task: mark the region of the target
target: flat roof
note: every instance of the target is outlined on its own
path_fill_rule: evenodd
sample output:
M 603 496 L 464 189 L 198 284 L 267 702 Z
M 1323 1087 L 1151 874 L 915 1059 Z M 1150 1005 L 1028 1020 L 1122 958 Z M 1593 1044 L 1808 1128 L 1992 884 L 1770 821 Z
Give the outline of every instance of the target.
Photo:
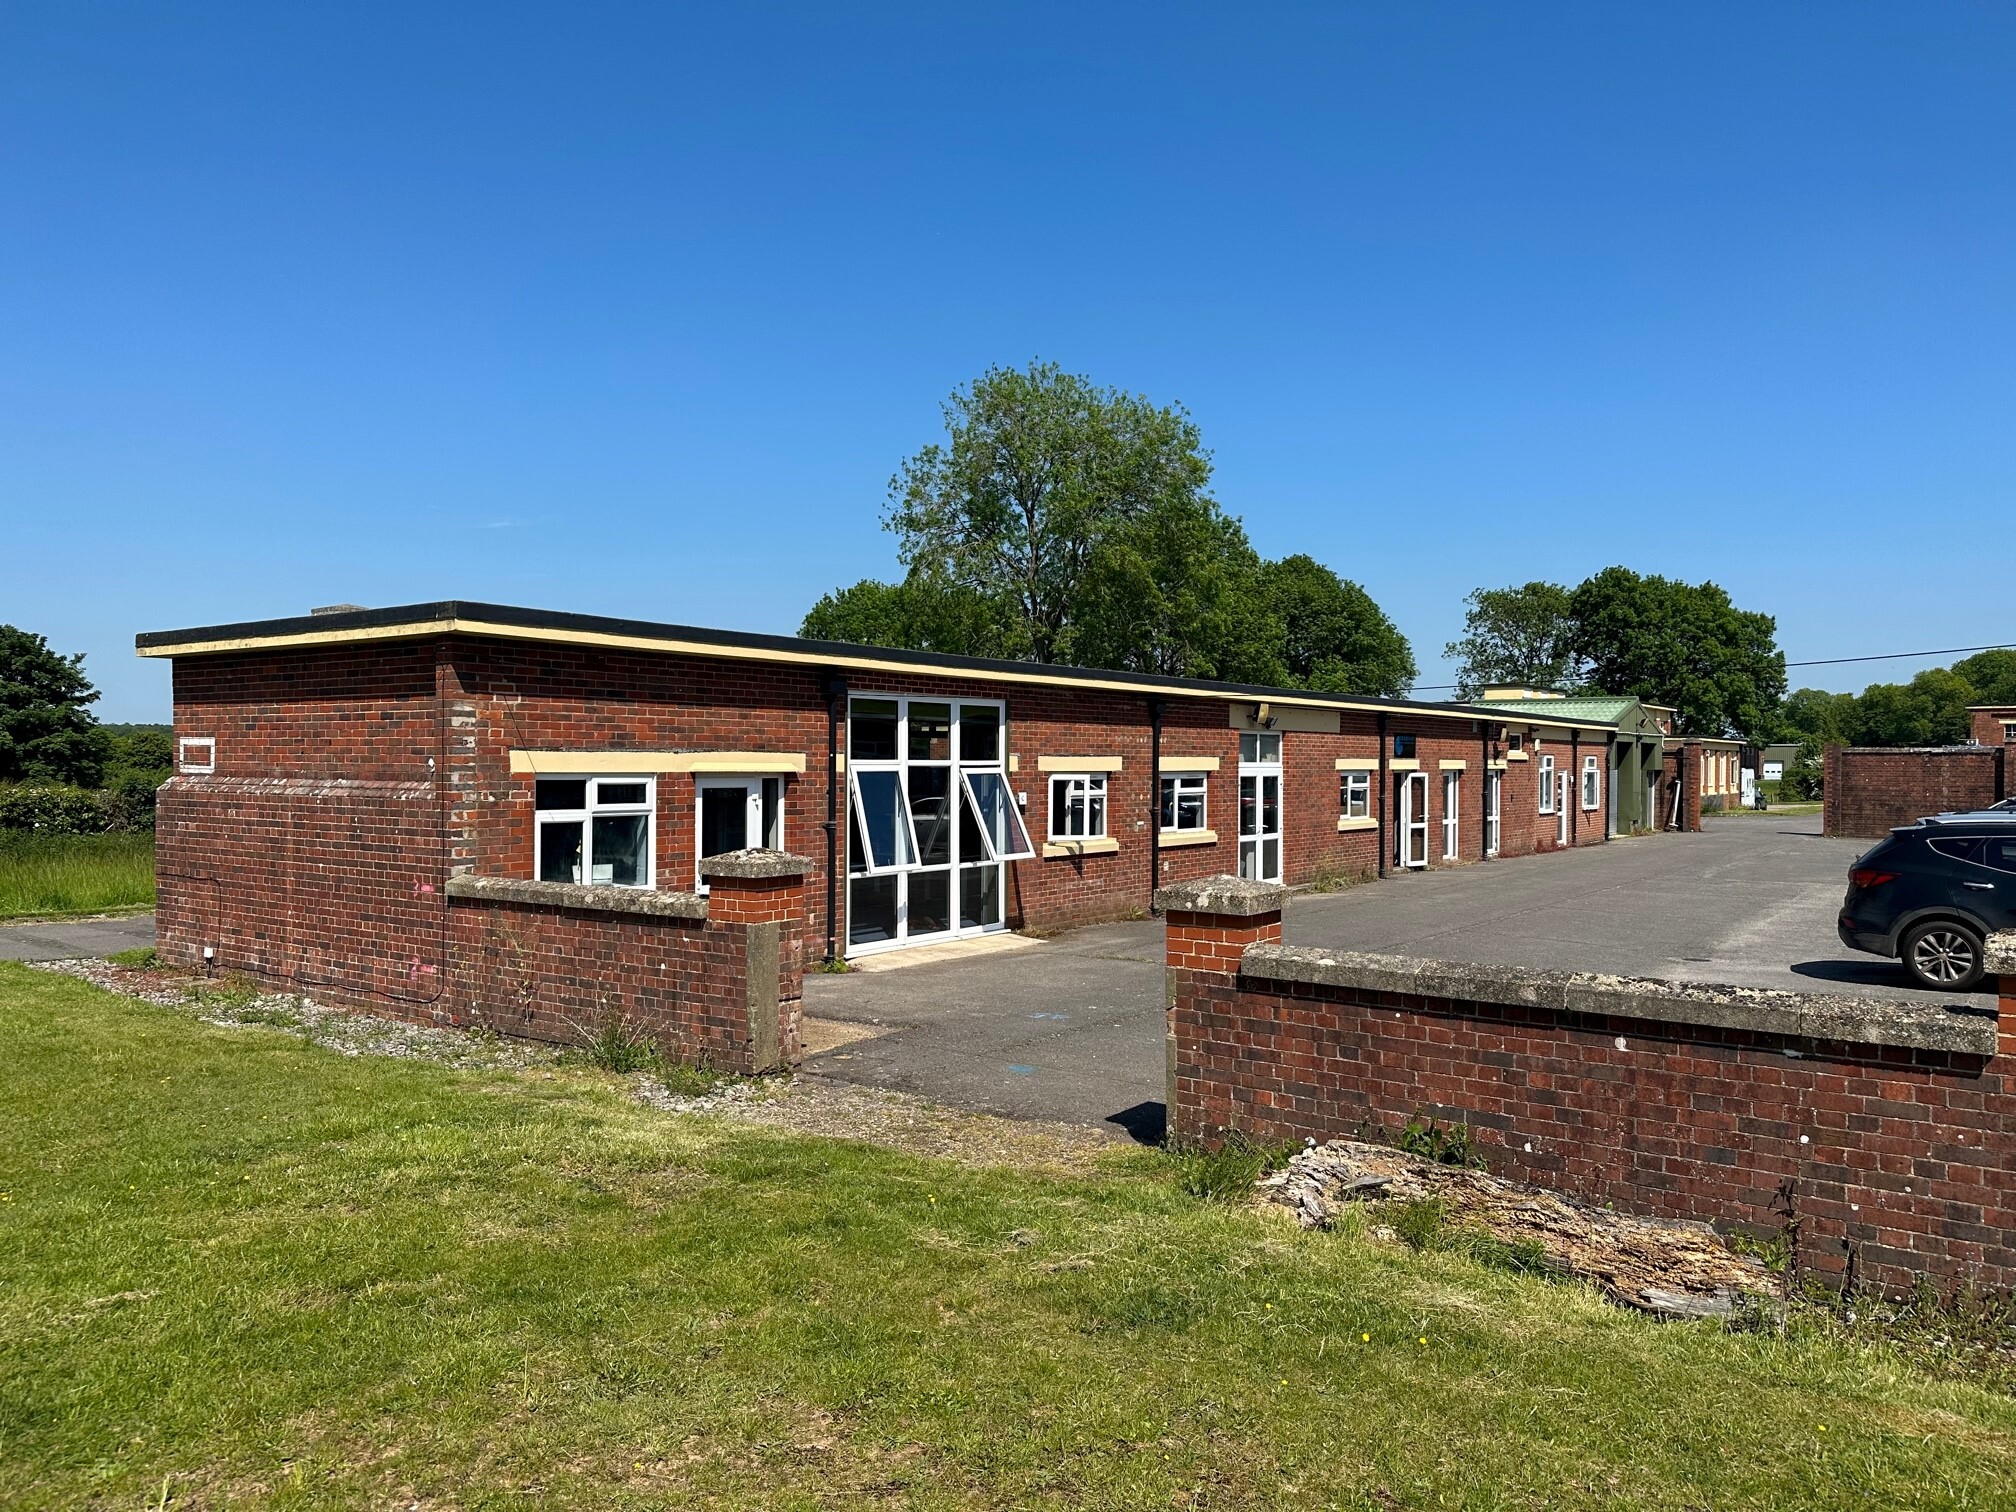
M 136 653 L 143 657 L 189 657 L 257 651 L 300 649 L 446 635 L 526 640 L 761 661 L 834 670 L 953 673 L 982 680 L 1235 699 L 1364 712 L 1394 712 L 1477 721 L 1492 717 L 1480 706 L 1349 695 L 1114 670 L 972 657 L 452 600 L 375 609 L 362 609 L 137 634 Z M 1565 728 L 1606 728 L 1601 721 L 1550 718 L 1520 710 L 1517 722 Z

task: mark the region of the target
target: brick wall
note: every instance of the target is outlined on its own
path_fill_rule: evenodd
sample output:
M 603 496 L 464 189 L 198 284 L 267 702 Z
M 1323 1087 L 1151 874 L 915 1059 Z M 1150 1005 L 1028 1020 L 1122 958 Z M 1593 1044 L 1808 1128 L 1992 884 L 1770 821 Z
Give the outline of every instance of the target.
M 2007 705 L 1971 709 L 1971 740 L 1975 745 L 1996 746 L 2016 743 L 2016 705 Z
M 1676 984 L 1630 983 L 1345 956 L 1270 946 L 1280 914 L 1240 901 L 1219 884 L 1206 900 L 1169 892 L 1169 1110 L 1174 1137 L 1212 1142 L 1233 1129 L 1264 1140 L 1336 1137 L 1425 1115 L 1468 1123 L 1495 1171 L 1632 1211 L 1772 1230 L 1779 1184 L 1791 1181 L 1811 1264 L 1838 1270 L 1853 1247 L 1866 1274 L 1889 1280 L 1922 1273 L 2016 1285 L 2016 1032 L 1981 1020 L 1929 1009 L 1901 1029 L 1890 1005 L 1789 994 L 1767 1011 Z M 2001 1024 L 2016 1024 L 2016 980 L 2006 979 Z
M 2006 795 L 2007 759 L 2005 747 L 1863 748 L 1828 746 L 1824 758 L 1823 830 L 1827 835 L 1880 838 L 1892 828 L 1932 814 L 1986 807 Z

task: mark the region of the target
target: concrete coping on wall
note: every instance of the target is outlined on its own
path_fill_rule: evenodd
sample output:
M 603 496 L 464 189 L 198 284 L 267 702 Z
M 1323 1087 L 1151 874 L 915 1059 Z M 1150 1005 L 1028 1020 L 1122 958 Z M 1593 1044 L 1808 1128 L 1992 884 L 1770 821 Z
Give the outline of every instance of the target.
M 1987 972 L 2003 978 L 2006 995 L 2016 996 L 2016 929 L 1992 933 L 1987 939 L 1984 961 Z
M 1286 888 L 1278 884 L 1253 881 L 1226 874 L 1221 874 L 1158 888 L 1153 895 L 1156 908 L 1164 912 L 1182 912 L 1237 917 L 1249 917 L 1282 910 L 1287 896 Z
M 700 875 L 707 879 L 784 879 L 804 876 L 814 871 L 815 863 L 808 858 L 768 849 L 750 848 L 708 856 L 700 864 Z
M 704 921 L 708 916 L 708 901 L 698 894 L 503 878 L 463 874 L 451 877 L 444 888 L 449 898 L 508 903 L 548 908 Z
M 1948 1007 L 1938 1003 L 1821 994 L 1589 973 L 1558 972 L 1276 945 L 1254 945 L 1242 954 L 1241 975 L 1266 980 L 1506 1006 L 1531 1007 L 1585 1015 L 1724 1029 L 1781 1037 L 1941 1051 L 1989 1058 L 1997 1052 L 1997 1016 L 1993 1010 Z

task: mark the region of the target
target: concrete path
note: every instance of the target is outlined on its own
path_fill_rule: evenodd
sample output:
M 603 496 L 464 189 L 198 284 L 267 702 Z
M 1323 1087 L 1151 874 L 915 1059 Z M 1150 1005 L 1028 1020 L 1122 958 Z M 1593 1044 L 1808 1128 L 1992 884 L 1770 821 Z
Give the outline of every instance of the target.
M 1163 1133 L 1163 1061 L 1162 928 L 1157 922 L 1090 927 L 1022 948 L 844 975 L 810 975 L 806 984 L 809 1071 L 852 1082 L 914 1092 L 948 1104 L 1013 1117 L 1098 1124 L 1152 1143 Z
M 59 921 L 0 924 L 0 960 L 44 960 L 102 956 L 153 945 L 155 937 L 152 913 L 121 916 L 83 918 Z

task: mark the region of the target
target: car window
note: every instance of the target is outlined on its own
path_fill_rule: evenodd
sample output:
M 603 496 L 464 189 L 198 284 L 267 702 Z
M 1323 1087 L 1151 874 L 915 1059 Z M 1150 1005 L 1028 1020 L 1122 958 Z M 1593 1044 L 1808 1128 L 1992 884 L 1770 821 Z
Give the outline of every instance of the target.
M 1943 837 L 1928 841 L 1931 849 L 1940 854 L 1958 860 L 1973 862 L 1980 860 L 1979 853 L 1984 841 L 1977 837 Z
M 2005 872 L 2016 873 L 2016 837 L 1989 838 L 1982 842 L 1984 853 L 1981 859 L 1983 864 Z

